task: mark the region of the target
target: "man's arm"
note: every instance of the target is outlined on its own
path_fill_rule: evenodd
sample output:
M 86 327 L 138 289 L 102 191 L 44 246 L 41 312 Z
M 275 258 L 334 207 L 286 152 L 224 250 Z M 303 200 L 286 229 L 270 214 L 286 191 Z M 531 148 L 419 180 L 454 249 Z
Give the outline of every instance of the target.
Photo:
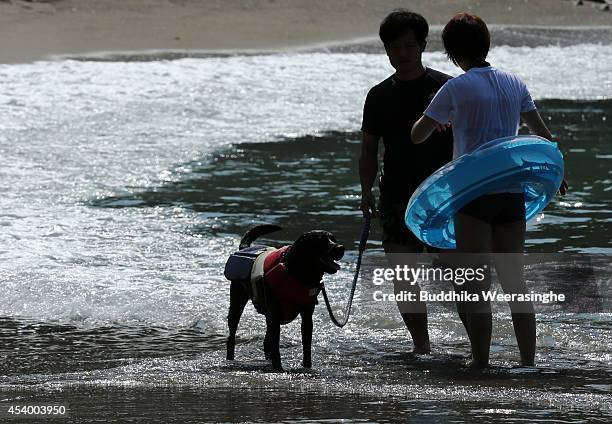
M 527 112 L 521 113 L 521 117 L 528 127 L 531 133 L 539 136 L 544 138 L 548 140 L 552 140 L 552 135 L 542 119 L 537 109 Z M 565 178 L 564 178 L 559 189 L 560 195 L 565 195 L 568 188 L 568 184 Z
M 362 138 L 361 149 L 359 160 L 359 170 L 362 195 L 360 208 L 364 214 L 369 213 L 373 216 L 377 216 L 376 203 L 372 190 L 376 178 L 378 167 L 378 152 L 379 136 L 363 132 Z
M 450 123 L 440 124 L 433 119 L 425 115 L 423 115 L 420 119 L 416 121 L 411 131 L 411 139 L 414 144 L 419 144 L 423 142 L 435 131 L 441 132 L 446 130 L 450 125 Z

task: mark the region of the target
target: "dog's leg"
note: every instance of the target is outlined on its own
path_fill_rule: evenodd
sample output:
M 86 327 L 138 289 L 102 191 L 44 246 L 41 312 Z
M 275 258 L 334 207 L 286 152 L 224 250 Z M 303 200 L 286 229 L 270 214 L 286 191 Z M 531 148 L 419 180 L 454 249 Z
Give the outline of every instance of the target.
M 266 317 L 266 322 L 267 326 L 266 333 L 266 337 L 269 341 L 270 357 L 274 369 L 278 371 L 283 371 L 280 354 L 280 322 L 277 315 L 273 312 L 269 311 Z
M 265 358 L 266 360 L 270 360 L 272 359 L 271 346 L 271 339 L 270 334 L 268 329 L 267 327 L 263 345 Z
M 312 331 L 313 331 L 313 322 L 314 304 L 310 307 L 301 312 L 300 311 L 301 319 L 301 331 L 303 350 L 303 367 L 307 368 L 311 368 L 312 364 L 311 355 Z
M 280 314 L 281 314 L 279 301 L 271 289 L 266 284 L 264 291 L 266 307 L 266 335 L 264 341 L 264 348 L 267 344 L 268 353 L 274 369 L 281 372 L 283 370 L 281 362 L 280 351 Z
M 245 306 L 249 299 L 249 297 L 241 282 L 236 282 L 232 281 L 230 288 L 230 306 L 228 314 L 228 319 L 229 335 L 227 341 L 227 351 L 226 360 L 233 360 L 235 355 L 235 338 L 238 325 Z

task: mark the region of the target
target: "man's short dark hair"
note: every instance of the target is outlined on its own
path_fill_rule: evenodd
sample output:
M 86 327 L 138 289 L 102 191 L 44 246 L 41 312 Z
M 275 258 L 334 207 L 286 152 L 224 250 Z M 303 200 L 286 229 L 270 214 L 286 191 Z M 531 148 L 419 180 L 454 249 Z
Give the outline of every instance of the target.
M 384 18 L 380 26 L 379 32 L 379 36 L 385 47 L 386 50 L 392 42 L 409 31 L 412 31 L 416 40 L 423 50 L 426 44 L 426 39 L 428 35 L 429 27 L 427 22 L 423 16 L 405 9 L 396 9 Z
M 442 38 L 445 50 L 448 57 L 455 65 L 458 65 L 458 60 L 469 60 L 474 62 L 485 61 L 490 45 L 490 35 L 487 27 L 484 21 L 478 16 L 464 12 L 461 12 L 452 17 L 443 29 Z

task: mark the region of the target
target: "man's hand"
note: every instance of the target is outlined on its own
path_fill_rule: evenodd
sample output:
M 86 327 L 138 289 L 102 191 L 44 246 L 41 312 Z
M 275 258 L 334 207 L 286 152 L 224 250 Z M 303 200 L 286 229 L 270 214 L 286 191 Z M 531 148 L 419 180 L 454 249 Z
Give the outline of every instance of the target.
M 362 192 L 360 208 L 364 215 L 364 216 L 368 213 L 370 213 L 372 217 L 378 217 L 379 213 L 376 207 L 376 201 L 374 196 L 371 190 Z

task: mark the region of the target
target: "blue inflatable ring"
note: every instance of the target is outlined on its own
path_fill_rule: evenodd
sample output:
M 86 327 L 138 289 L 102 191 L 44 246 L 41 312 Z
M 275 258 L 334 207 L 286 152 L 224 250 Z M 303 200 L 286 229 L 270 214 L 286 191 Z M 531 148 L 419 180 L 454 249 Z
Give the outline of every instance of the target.
M 494 192 L 519 192 L 522 188 L 525 198 L 526 220 L 531 219 L 547 206 L 558 190 L 563 179 L 564 171 L 563 157 L 556 144 L 537 136 L 515 136 L 493 140 L 484 144 L 477 149 L 450 162 L 435 172 L 420 185 L 409 200 L 405 215 L 405 224 L 420 240 L 429 245 L 445 249 L 452 249 L 456 247 L 454 228 L 454 214 L 471 201 L 483 195 Z

